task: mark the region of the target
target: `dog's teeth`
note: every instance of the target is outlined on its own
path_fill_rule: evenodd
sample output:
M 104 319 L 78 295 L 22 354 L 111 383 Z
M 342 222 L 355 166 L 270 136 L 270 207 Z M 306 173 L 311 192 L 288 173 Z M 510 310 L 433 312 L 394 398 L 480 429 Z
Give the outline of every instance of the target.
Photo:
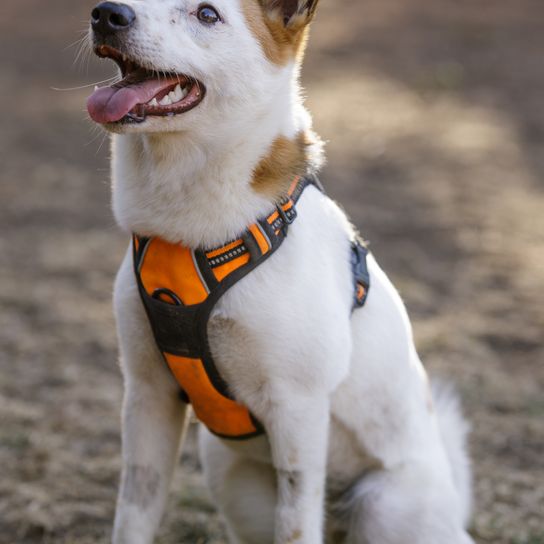
M 174 92 L 174 96 L 173 101 L 175 102 L 179 101 L 184 97 L 183 92 L 180 85 L 178 84 L 175 89 Z
M 185 98 L 188 94 L 188 88 L 184 87 L 185 88 L 181 89 L 181 98 Z
M 169 96 L 167 95 L 165 96 L 164 96 L 160 102 L 160 105 L 166 106 L 167 105 L 171 105 L 172 103 L 172 102 Z
M 148 103 L 151 106 L 157 106 L 159 105 L 157 100 L 158 99 L 154 98 Z
M 178 99 L 174 91 L 171 91 L 168 95 L 172 103 L 174 103 L 178 101 Z

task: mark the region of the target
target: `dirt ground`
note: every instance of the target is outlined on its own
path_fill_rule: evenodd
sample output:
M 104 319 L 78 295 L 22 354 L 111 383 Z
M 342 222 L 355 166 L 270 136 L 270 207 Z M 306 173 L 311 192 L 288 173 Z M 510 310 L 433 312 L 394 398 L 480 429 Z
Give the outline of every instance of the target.
M 472 425 L 471 448 L 474 461 L 476 506 L 472 532 L 480 544 L 544 544 L 544 297 L 544 63 L 544 5 L 541 0 L 498 2 L 491 0 L 347 0 L 341 3 L 322 0 L 303 75 L 317 130 L 328 142 L 329 163 L 322 176 L 328 191 L 344 205 L 401 292 L 413 320 L 419 351 L 430 373 L 456 382 Z M 77 46 L 67 47 L 80 37 L 93 2 L 3 0 L 0 9 L 0 90 L 0 211 L 0 544 L 26 543 L 95 544 L 108 542 L 120 465 L 119 415 L 122 391 L 111 306 L 111 285 L 128 238 L 115 227 L 109 208 L 107 141 L 86 119 L 83 105 L 89 90 L 54 91 L 97 81 L 112 74 L 108 65 L 92 60 L 73 64 Z M 159 543 L 225 543 L 221 525 L 203 489 L 193 439 L 183 450 Z

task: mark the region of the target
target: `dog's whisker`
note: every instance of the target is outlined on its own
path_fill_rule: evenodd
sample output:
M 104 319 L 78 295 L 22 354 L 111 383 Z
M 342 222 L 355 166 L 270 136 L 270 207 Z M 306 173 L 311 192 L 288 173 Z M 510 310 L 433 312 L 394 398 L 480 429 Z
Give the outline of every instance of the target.
M 77 49 L 76 54 L 73 61 L 73 66 L 77 66 L 77 65 L 86 51 L 88 47 L 84 40 L 83 40 L 79 42 Z
M 66 51 L 71 48 L 77 46 L 81 46 L 82 42 L 83 42 L 88 39 L 88 35 L 84 35 L 73 42 L 69 44 L 62 49 L 62 51 Z
M 74 66 L 78 64 L 83 65 L 81 64 L 86 63 L 86 67 L 88 67 L 88 62 L 92 54 L 90 35 L 86 35 L 80 40 L 75 58 L 73 64 Z
M 75 91 L 87 88 L 96 86 L 101 84 L 114 82 L 119 79 L 117 75 L 100 81 L 87 84 L 75 87 L 67 88 L 61 88 L 51 87 L 51 90 L 56 91 L 62 92 L 66 92 Z
M 88 147 L 89 146 L 96 142 L 100 136 L 100 131 L 97 131 L 96 134 L 93 135 L 92 139 L 85 143 L 84 146 Z
M 108 134 L 104 132 L 102 139 L 96 151 L 95 152 L 96 156 L 100 152 L 104 144 L 104 143 L 108 137 Z

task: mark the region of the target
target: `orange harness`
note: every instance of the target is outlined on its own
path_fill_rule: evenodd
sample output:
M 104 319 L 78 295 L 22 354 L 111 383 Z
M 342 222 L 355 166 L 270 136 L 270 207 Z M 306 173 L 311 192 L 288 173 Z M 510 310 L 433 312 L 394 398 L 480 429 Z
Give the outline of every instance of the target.
M 146 238 L 133 235 L 134 267 L 140 294 L 152 328 L 155 340 L 168 366 L 182 389 L 182 398 L 191 403 L 197 417 L 214 433 L 224 438 L 239 439 L 248 438 L 263 432 L 263 428 L 246 407 L 236 402 L 217 370 L 210 352 L 207 334 L 208 321 L 215 304 L 225 292 L 278 249 L 286 235 L 288 227 L 296 217 L 295 205 L 306 186 L 313 184 L 320 188 L 319 182 L 313 176 L 294 179 L 286 197 L 270 215 L 249 226 L 240 238 L 212 250 L 193 249 L 156 238 Z M 354 242 L 352 256 L 355 286 L 354 307 L 363 305 L 369 286 L 368 274 L 366 270 L 366 248 L 358 242 Z

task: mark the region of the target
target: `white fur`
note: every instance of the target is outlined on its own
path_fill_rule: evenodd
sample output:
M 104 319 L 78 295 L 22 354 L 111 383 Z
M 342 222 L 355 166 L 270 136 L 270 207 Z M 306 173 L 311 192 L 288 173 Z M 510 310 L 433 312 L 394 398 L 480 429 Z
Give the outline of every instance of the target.
M 281 248 L 272 257 L 227 292 L 215 307 L 209 327 L 211 348 L 218 368 L 236 394 L 264 425 L 267 435 L 244 442 L 223 441 L 203 430 L 200 438 L 205 478 L 226 523 L 231 544 L 320 544 L 325 541 L 367 544 L 466 544 L 472 542 L 464 528 L 468 514 L 470 478 L 464 444 L 464 429 L 458 406 L 438 397 L 434 411 L 430 405 L 427 378 L 415 351 L 409 321 L 399 296 L 373 258 L 369 258 L 371 289 L 365 307 L 351 314 L 352 283 L 348 248 L 353 231 L 343 212 L 328 198 L 310 187 L 298 202 L 298 216 Z M 193 16 L 197 3 L 191 0 L 126 0 L 137 12 L 137 26 L 127 35 L 126 52 L 148 67 L 194 75 L 207 87 L 206 99 L 195 109 L 172 119 L 151 119 L 142 124 L 120 129 L 113 139 L 113 206 L 118 223 L 128 232 L 157 236 L 194 247 L 213 246 L 240 234 L 245 227 L 272 209 L 273 203 L 251 188 L 252 171 L 279 135 L 291 137 L 311 125 L 299 97 L 297 64 L 276 67 L 266 57 L 245 22 L 238 0 L 215 0 L 225 22 L 213 28 L 203 27 Z M 157 350 L 138 295 L 129 251 L 119 272 L 115 288 L 115 303 L 126 392 L 123 413 L 123 473 L 113 537 L 114 544 L 150 544 L 160 521 L 187 411 L 176 397 L 176 386 Z

